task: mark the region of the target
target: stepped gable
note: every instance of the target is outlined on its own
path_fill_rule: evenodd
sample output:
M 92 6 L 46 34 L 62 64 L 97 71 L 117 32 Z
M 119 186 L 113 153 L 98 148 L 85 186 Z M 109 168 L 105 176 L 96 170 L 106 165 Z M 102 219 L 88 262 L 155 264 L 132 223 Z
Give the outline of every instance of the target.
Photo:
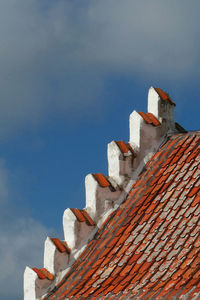
M 44 250 L 44 267 L 40 269 L 26 267 L 24 275 L 24 300 L 50 299 L 200 299 L 199 269 L 200 265 L 200 225 L 199 221 L 200 207 L 199 156 L 200 132 L 189 133 L 180 125 L 174 122 L 174 103 L 167 93 L 158 88 L 150 87 L 148 94 L 148 113 L 133 111 L 129 119 L 130 137 L 128 142 L 120 141 L 113 141 L 108 144 L 107 152 L 108 162 L 108 175 L 97 173 L 87 175 L 85 179 L 86 205 L 84 209 L 68 208 L 64 211 L 63 218 L 64 241 L 54 238 L 46 238 Z
M 200 299 L 200 168 L 200 132 L 172 135 L 168 140 L 155 154 L 146 166 L 146 171 L 141 174 L 133 185 L 126 199 L 106 220 L 93 239 L 62 281 L 45 299 L 99 299 L 144 299 L 180 299 Z

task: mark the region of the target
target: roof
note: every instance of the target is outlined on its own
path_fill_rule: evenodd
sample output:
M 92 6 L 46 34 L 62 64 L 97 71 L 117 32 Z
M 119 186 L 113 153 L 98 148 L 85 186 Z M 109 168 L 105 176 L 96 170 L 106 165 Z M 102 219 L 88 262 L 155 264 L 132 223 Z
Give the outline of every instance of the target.
M 88 174 L 85 178 L 86 205 L 84 209 L 68 208 L 64 211 L 63 220 L 64 240 L 47 237 L 44 247 L 44 267 L 40 269 L 26 267 L 24 274 L 24 300 L 51 299 L 169 299 L 200 299 L 200 180 L 199 152 L 200 148 L 200 132 L 188 132 L 180 125 L 174 121 L 174 110 L 175 104 L 166 92 L 158 88 L 149 87 L 147 113 L 134 111 L 130 114 L 129 123 L 129 142 L 113 141 L 109 143 L 107 148 L 108 168 L 108 176 L 98 173 Z
M 200 132 L 175 134 L 167 139 L 150 160 L 132 186 L 128 195 L 122 204 L 114 211 L 110 215 L 99 229 L 96 234 L 59 284 L 44 299 L 200 299 L 200 179 L 200 154 Z M 105 182 L 103 177 L 99 175 L 101 179 Z

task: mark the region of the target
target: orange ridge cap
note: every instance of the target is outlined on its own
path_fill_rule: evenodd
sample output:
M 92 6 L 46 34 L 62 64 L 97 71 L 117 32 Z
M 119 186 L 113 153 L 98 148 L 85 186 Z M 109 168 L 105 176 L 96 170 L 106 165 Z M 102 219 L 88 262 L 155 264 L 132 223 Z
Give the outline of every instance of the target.
M 123 142 L 125 141 L 115 141 L 115 142 L 119 148 L 123 155 L 124 154 L 125 154 L 129 152 L 130 151 L 135 158 L 137 156 L 131 145 L 128 143 Z
M 148 116 L 151 120 L 154 126 L 158 126 L 161 125 L 161 124 L 157 118 L 151 113 L 147 113 Z
M 81 210 L 82 213 L 85 218 L 87 225 L 91 226 L 95 226 L 95 223 L 94 222 L 87 212 L 83 209 L 84 210 Z
M 176 106 L 176 105 L 172 100 L 168 93 L 164 92 L 162 89 L 158 88 L 155 88 L 154 86 L 154 88 L 162 100 L 164 101 L 168 100 L 172 105 Z
M 31 269 L 36 273 L 37 273 L 37 274 L 40 280 L 41 279 L 46 279 L 46 277 L 40 269 L 34 267 L 34 268 Z
M 133 149 L 130 143 L 126 143 L 127 146 L 132 153 L 135 158 L 137 155 L 135 151 Z
M 125 154 L 123 153 L 128 153 L 130 149 L 128 147 L 124 142 L 125 141 L 115 141 L 115 142 L 119 148 L 122 153 Z
M 152 122 L 150 118 L 148 117 L 146 113 L 142 112 L 138 112 L 139 114 L 144 120 L 147 124 L 151 124 Z
M 66 241 L 62 241 L 62 243 L 66 249 L 69 255 L 71 253 L 71 249 L 68 245 Z
M 68 254 L 72 251 L 71 250 L 68 246 L 66 242 L 63 242 L 61 241 L 57 238 L 51 238 L 52 241 L 58 250 L 62 253 L 63 253 L 67 252 Z
M 40 269 L 44 275 L 45 275 L 48 280 L 53 280 L 54 278 L 53 274 L 52 274 L 45 268 L 41 268 L 43 269 Z
M 94 177 L 101 187 L 109 187 L 110 185 L 109 181 L 108 181 L 104 175 L 100 173 L 95 173 L 97 174 L 93 174 L 93 178 Z
M 151 113 L 138 112 L 140 115 L 144 120 L 147 124 L 150 124 L 157 127 L 157 126 L 161 125 L 160 123 L 155 116 Z
M 80 210 L 76 208 L 70 208 L 70 209 L 74 214 L 79 222 L 85 222 L 85 218 L 81 211 L 82 210 Z
M 35 268 L 32 268 L 33 271 L 37 273 L 39 279 L 43 280 L 44 279 L 53 280 L 54 278 L 53 274 L 51 274 L 46 268 L 42 268 L 40 269 L 33 267 Z
M 91 217 L 89 215 L 85 210 L 81 210 L 76 208 L 70 208 L 70 209 L 74 214 L 79 222 L 86 222 L 87 224 L 87 225 L 91 226 L 95 226 L 95 224 Z

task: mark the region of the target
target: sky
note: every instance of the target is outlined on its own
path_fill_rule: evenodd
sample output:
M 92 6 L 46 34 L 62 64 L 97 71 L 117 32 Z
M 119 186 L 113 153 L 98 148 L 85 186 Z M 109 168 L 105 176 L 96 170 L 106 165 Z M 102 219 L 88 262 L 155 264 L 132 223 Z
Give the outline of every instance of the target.
M 129 140 L 128 118 L 133 109 L 146 112 L 147 106 L 147 94 L 150 86 L 160 87 L 169 93 L 176 105 L 175 112 L 175 120 L 188 130 L 199 130 L 200 58 L 200 21 L 199 16 L 200 4 L 198 0 L 189 1 L 183 0 L 84 0 L 0 0 L 0 196 L 0 299 L 9 300 L 20 300 L 23 296 L 23 273 L 26 266 L 42 268 L 44 243 L 47 236 L 63 238 L 62 217 L 64 210 L 69 207 L 83 208 L 85 204 L 84 178 L 88 173 L 107 173 L 107 158 L 106 154 L 107 144 L 113 140 Z

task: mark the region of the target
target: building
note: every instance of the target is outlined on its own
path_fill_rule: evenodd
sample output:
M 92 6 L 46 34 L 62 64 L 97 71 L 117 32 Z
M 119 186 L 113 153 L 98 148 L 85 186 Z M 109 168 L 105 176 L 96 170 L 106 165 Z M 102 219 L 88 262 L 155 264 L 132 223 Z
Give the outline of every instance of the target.
M 24 276 L 24 286 L 25 300 L 44 299 L 170 299 L 200 299 L 200 154 L 200 132 L 187 132 L 178 124 L 174 122 L 174 103 L 167 93 L 158 88 L 150 87 L 148 95 L 148 113 L 134 111 L 130 116 L 130 139 L 128 143 L 121 141 L 113 141 L 108 146 L 108 177 L 101 174 L 88 174 L 85 179 L 86 191 L 86 206 L 84 210 L 74 209 L 68 209 L 64 212 L 63 223 L 65 241 L 61 241 L 55 238 L 49 238 L 45 241 L 44 260 L 44 268 L 40 269 L 27 267 Z

